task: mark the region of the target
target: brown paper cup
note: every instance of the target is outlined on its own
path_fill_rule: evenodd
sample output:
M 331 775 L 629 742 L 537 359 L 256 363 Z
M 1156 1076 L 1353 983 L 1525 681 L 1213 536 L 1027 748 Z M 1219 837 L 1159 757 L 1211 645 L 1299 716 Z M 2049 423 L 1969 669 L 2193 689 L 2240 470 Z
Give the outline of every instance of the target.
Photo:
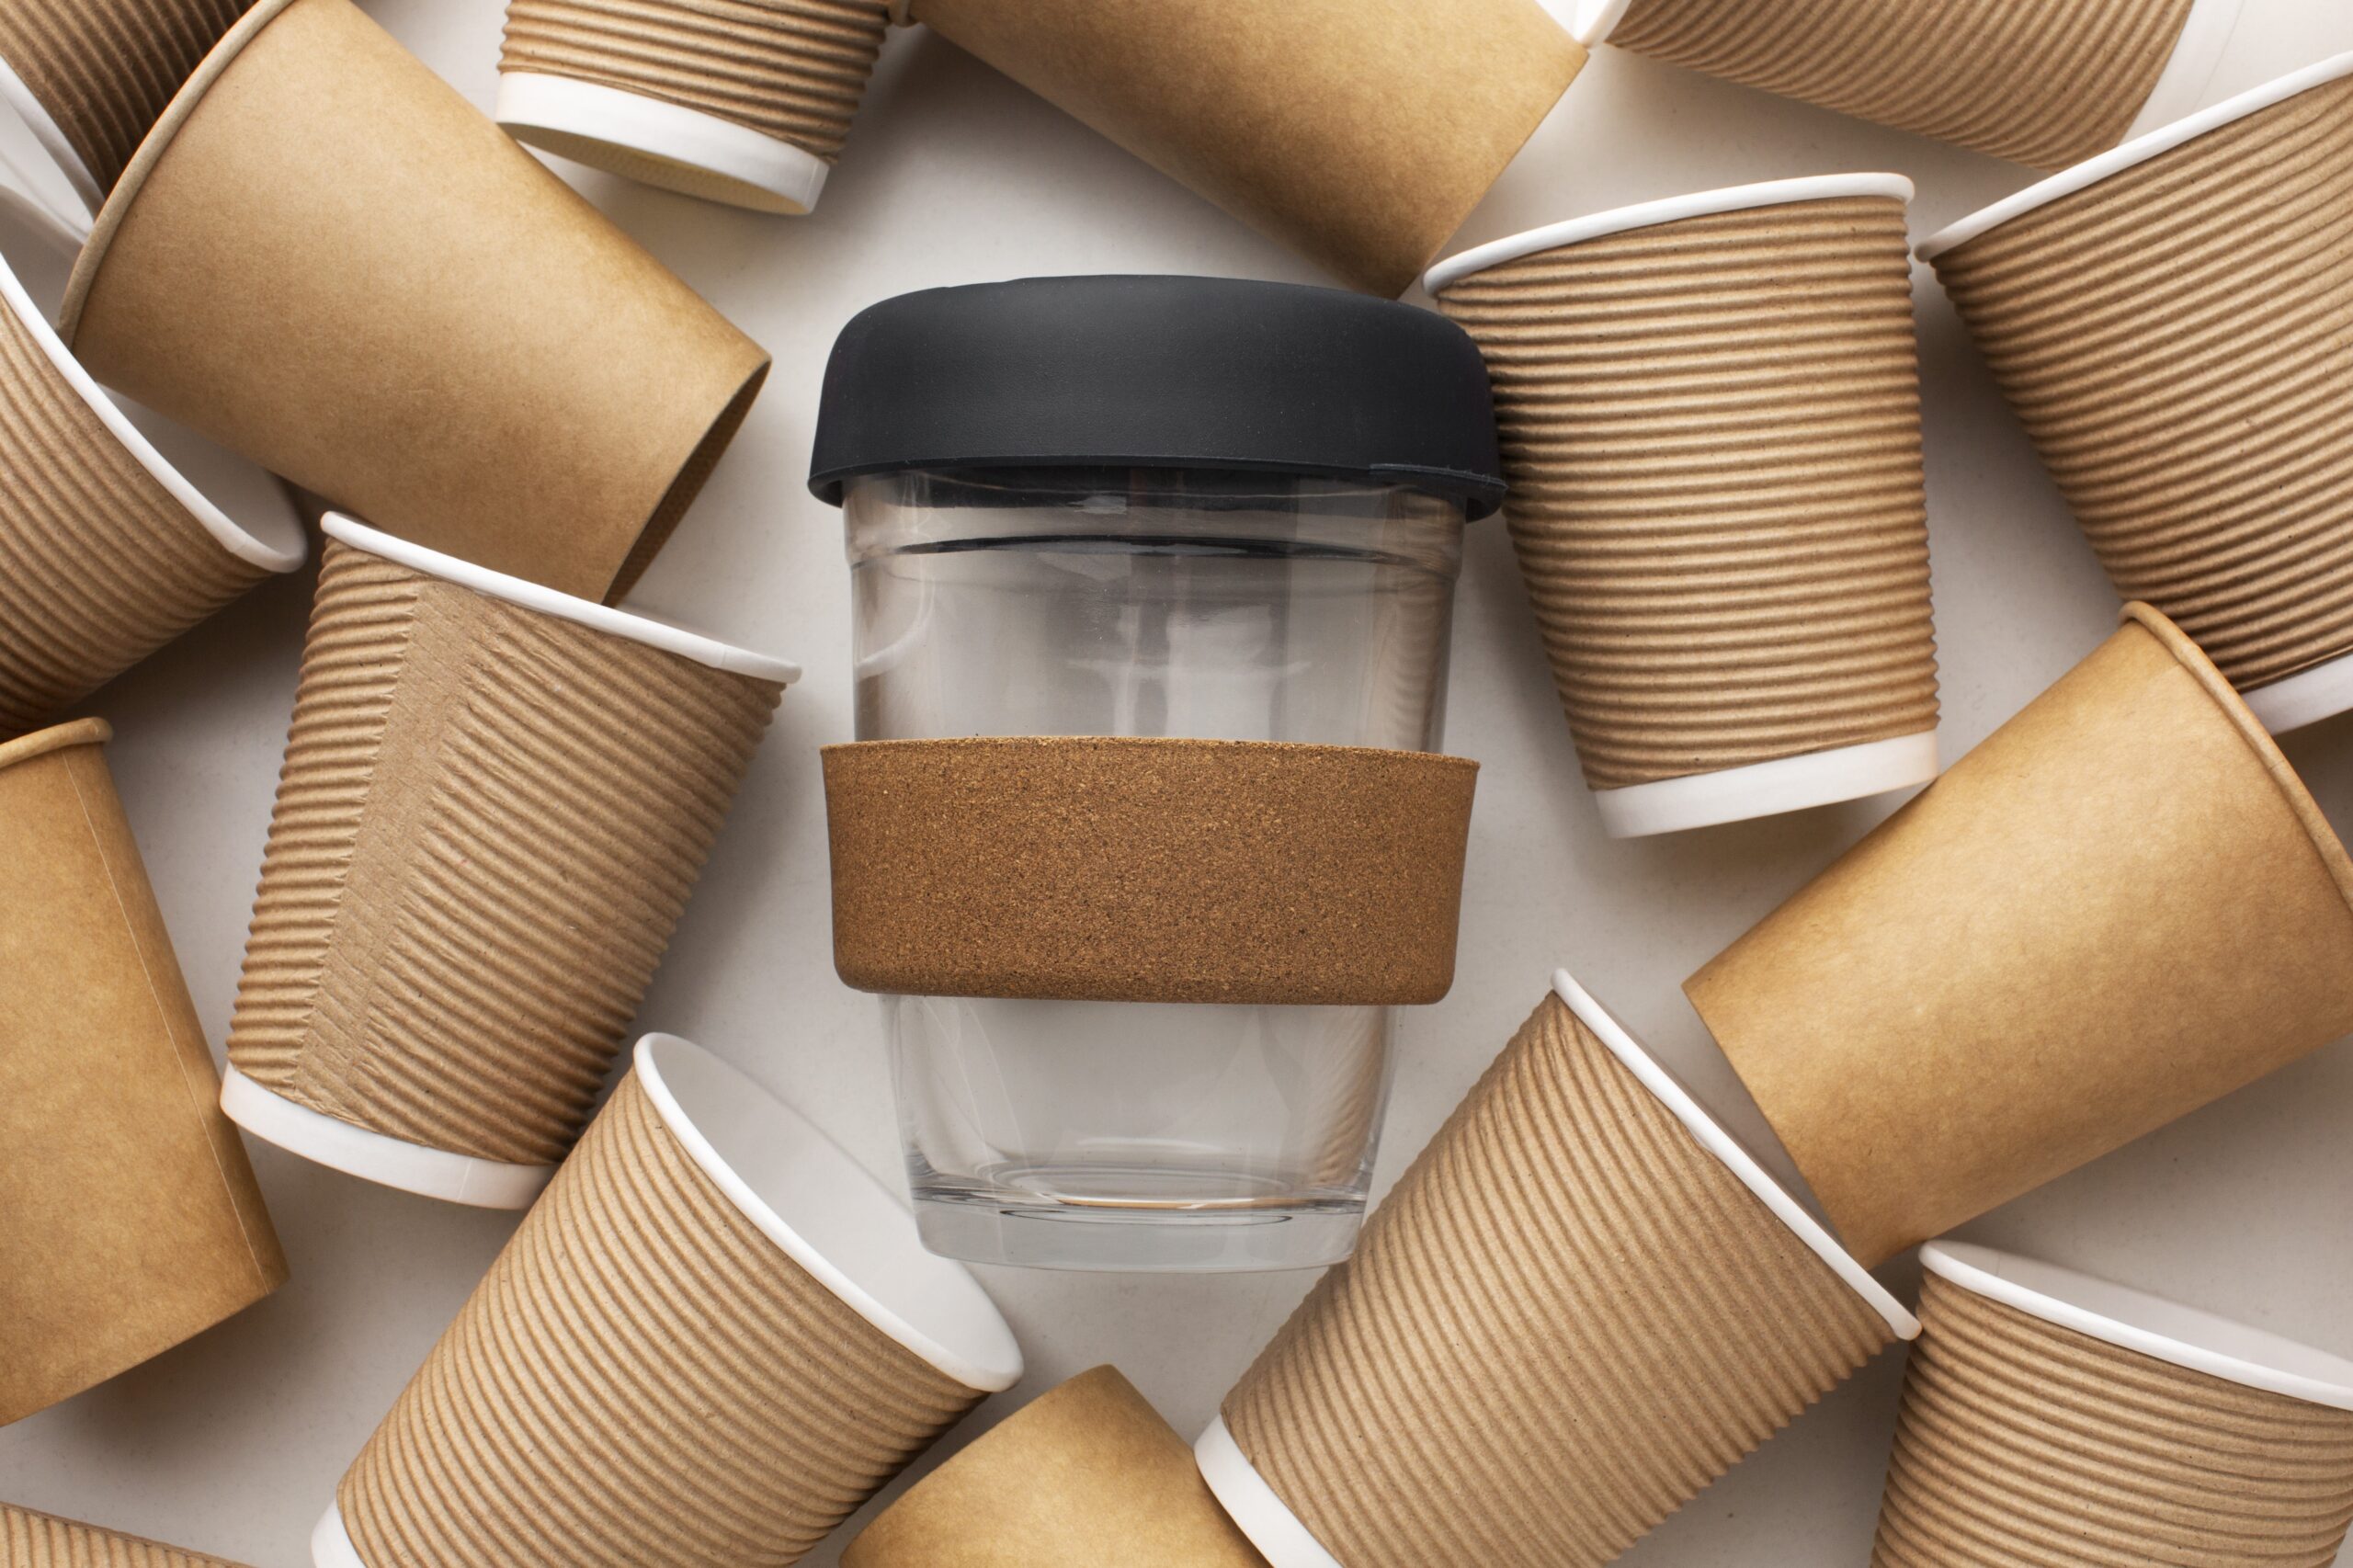
M 2353 1517 L 2353 1363 L 2122 1287 L 1984 1248 L 1937 1242 L 1925 1250 L 1924 1334 L 1913 1349 L 1873 1560 L 1875 1568 L 1942 1568 L 1960 1562 L 1989 1568 L 2143 1568 L 2156 1562 L 2217 1568 L 2325 1568 L 2336 1561 Z
M 18 113 L 95 214 L 152 127 L 207 53 L 231 29 L 244 8 L 239 0 L 14 0 L 0 8 L 0 98 Z
M 1579 33 L 1589 45 L 1607 40 L 1630 51 L 1866 119 L 2041 167 L 2060 167 L 2189 110 L 2217 68 L 2238 16 L 2241 0 L 1984 0 L 1923 12 L 1909 0 L 1810 0 L 1778 6 L 1719 0 L 1582 0 Z
M 348 1472 L 313 1541 L 319 1568 L 574 1568 L 595 1562 L 641 1568 L 779 1568 L 796 1562 L 983 1397 L 1018 1381 L 1023 1365 L 1008 1327 L 964 1268 L 923 1251 L 911 1218 L 860 1165 L 733 1068 L 685 1040 L 652 1035 L 637 1046 L 635 1067 Z
M 794 666 L 480 569 L 333 517 L 230 1040 L 223 1108 L 250 1132 L 309 1158 L 381 1183 L 461 1203 L 520 1209 L 539 1192 L 584 1125 Z
M 2344 265 L 2345 235 L 2353 225 L 2353 55 L 2346 55 L 2248 94 L 2038 186 L 1938 235 L 1923 245 L 2122 597 L 2154 603 L 2199 642 L 2275 733 L 2353 708 L 2353 274 Z
M 1980 1215 L 2353 1030 L 2353 864 L 2290 766 L 2221 676 L 2182 632 L 2148 607 L 2134 605 L 2116 635 L 1806 888 L 1694 976 L 1685 988 L 1850 1247 L 1872 1264 Z
M 267 1296 L 287 1278 L 287 1267 L 235 1130 L 215 1110 L 216 1071 L 100 747 L 111 734 L 103 722 L 85 720 L 0 744 L 0 1426 L 41 1410 L 173 1347 Z
M 919 1483 L 862 1531 L 843 1553 L 843 1568 L 1267 1568 L 1209 1492 L 1185 1443 L 1117 1369 L 1103 1366 L 1060 1385 L 995 1427 Z
M 1661 833 L 1849 800 L 1924 782 L 1935 775 L 1938 710 L 1917 357 L 1905 223 L 1911 184 L 1896 176 L 1850 176 L 1739 187 L 1634 208 L 1529 233 L 1449 259 L 1427 281 L 1442 310 L 1477 339 L 1491 369 L 1511 494 L 1506 513 L 1588 783 L 1613 836 Z
M 1588 1568 L 1609 1562 L 1888 1344 L 1918 1326 L 1565 971 L 1529 1022 L 1368 1223 L 1355 1258 L 1330 1272 L 1233 1392 L 1197 1451 L 1208 1483 L 1274 1568 L 1418 1568 L 1452 1562 L 1498 1568 Z
M 526 143 L 645 183 L 719 202 L 779 214 L 812 211 L 845 142 L 889 27 L 884 0 L 509 0 L 496 119 Z
M 63 335 L 99 379 L 395 534 L 587 599 L 618 599 L 651 562 L 736 431 L 767 369 L 765 354 L 345 0 L 262 0 L 216 49 L 140 149 L 75 267 L 63 314 Z
M 1352 286 L 1390 299 L 1401 294 L 1459 227 L 1550 112 L 1583 66 L 1586 53 L 1536 0 L 1417 0 L 1411 6 L 1366 6 L 1359 0 L 1185 0 L 1184 4 L 1102 5 L 1098 0 L 915 0 L 912 16 L 1233 215 L 1299 251 Z
M 0 1568 L 240 1568 L 236 1563 L 0 1503 Z

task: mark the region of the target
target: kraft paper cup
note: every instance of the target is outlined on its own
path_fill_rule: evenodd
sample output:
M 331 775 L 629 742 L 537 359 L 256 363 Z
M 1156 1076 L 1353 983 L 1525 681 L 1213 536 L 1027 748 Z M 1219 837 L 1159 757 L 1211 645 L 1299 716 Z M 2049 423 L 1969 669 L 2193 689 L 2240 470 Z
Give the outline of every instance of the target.
M 1204 1484 L 1188 1446 L 1118 1370 L 1103 1366 L 1063 1383 L 996 1426 L 916 1485 L 862 1531 L 843 1552 L 843 1568 L 1267 1568 Z
M 246 1131 L 309 1159 L 383 1184 L 462 1204 L 528 1207 L 584 1126 L 794 666 L 655 621 L 506 578 L 333 516 L 233 1025 L 222 1106 Z
M 1812 883 L 1694 976 L 1685 988 L 1850 1248 L 1870 1264 L 1948 1231 L 2353 1031 L 2353 860 L 2261 725 L 2188 636 L 2148 606 L 2132 605 L 2112 638 Z
M 1292 247 L 1354 288 L 1392 299 L 1404 292 L 1482 199 L 1563 96 L 1587 55 L 1539 0 L 1417 0 L 1412 5 L 1365 6 L 1360 0 L 1188 0 L 1183 4 L 1103 5 L 1097 0 L 912 0 L 911 16 L 1246 223 Z
M 0 1503 L 0 1564 L 7 1568 L 241 1568 L 223 1560 Z
M 1427 279 L 1441 309 L 1478 340 L 1492 372 L 1510 493 L 1506 514 L 1589 786 L 1612 836 L 1664 833 L 1860 798 L 1922 783 L 1936 775 L 1938 709 L 1917 356 L 1905 222 L 1910 181 L 1866 174 L 1750 186 L 1635 207 L 1531 232 L 1449 259 Z
M 1478 1562 L 1502 1568 L 1578 1568 L 1607 1563 L 1894 1339 L 1913 1337 L 1918 1324 L 1564 971 L 1529 1022 L 1370 1220 L 1354 1259 L 1331 1271 L 1231 1394 L 1196 1450 L 1207 1483 L 1274 1568 L 1423 1568 L 1434 1562 Z
M 236 1131 L 214 1109 L 215 1068 L 101 750 L 112 733 L 102 721 L 85 720 L 0 744 L 0 1426 L 36 1413 L 172 1348 L 268 1295 L 288 1278 L 286 1264 Z
M 1010 1330 L 968 1272 L 923 1250 L 911 1217 L 856 1161 L 733 1068 L 689 1042 L 657 1034 L 637 1045 L 634 1069 L 352 1467 L 313 1541 L 318 1568 L 570 1568 L 594 1562 L 643 1568 L 779 1568 L 799 1559 L 987 1394 L 1017 1383 L 1024 1367 Z
M 884 0 L 509 0 L 496 118 L 518 141 L 661 188 L 764 212 L 796 215 L 813 210 L 845 142 L 889 27 Z
M 2154 603 L 2200 642 L 2275 733 L 2353 708 L 2353 278 L 2343 259 L 2353 217 L 2353 53 L 2293 74 L 2114 151 L 1964 221 L 1922 244 L 2122 597 Z
M 1941 1568 L 1955 1562 L 2013 1568 L 2063 1562 L 2086 1568 L 2143 1568 L 2151 1563 L 2198 1563 L 2209 1568 L 2325 1567 L 2336 1561 L 2353 1515 L 2353 1362 L 2109 1282 L 1986 1248 L 1938 1242 L 1925 1248 L 1924 1334 L 1913 1349 L 1875 1550 L 1874 1568 Z
M 2195 108 L 2230 50 L 2245 0 L 1980 0 L 1924 15 L 1906 0 L 1813 0 L 1798 6 L 1759 6 L 1738 0 L 1576 0 L 1574 29 L 1588 48 L 1606 40 L 1626 50 L 1870 120 L 2041 167 L 2058 168 Z
M 394 534 L 584 598 L 616 601 L 653 561 L 737 430 L 767 370 L 767 355 L 345 0 L 262 0 L 214 50 L 150 135 L 108 202 L 69 285 L 62 334 L 98 379 Z

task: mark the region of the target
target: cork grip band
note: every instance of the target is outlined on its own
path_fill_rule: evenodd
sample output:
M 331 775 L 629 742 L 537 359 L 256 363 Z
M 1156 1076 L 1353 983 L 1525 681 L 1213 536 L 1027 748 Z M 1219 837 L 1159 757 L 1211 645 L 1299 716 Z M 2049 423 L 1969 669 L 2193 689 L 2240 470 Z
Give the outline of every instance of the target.
M 1438 1001 L 1451 986 L 1464 860 L 1477 763 L 1427 754 L 1271 743 L 1106 737 L 1017 737 L 861 743 L 827 748 L 824 762 L 832 845 L 836 966 L 847 983 L 868 991 L 995 997 L 1249 1004 L 1416 1005 Z

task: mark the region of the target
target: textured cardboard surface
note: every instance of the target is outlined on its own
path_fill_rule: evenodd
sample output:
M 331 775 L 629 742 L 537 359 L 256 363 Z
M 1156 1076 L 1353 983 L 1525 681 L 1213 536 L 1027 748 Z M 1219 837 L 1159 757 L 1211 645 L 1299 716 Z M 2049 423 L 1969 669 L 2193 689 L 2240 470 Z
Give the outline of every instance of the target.
M 625 1081 L 347 1475 L 337 1494 L 347 1531 L 369 1568 L 779 1568 L 795 1562 L 983 1397 L 933 1369 L 835 1298 L 754 1226 L 692 1162 L 633 1077 Z
M 229 553 L 115 436 L 48 358 L 30 325 L 0 303 L 0 741 L 28 731 L 62 711 L 270 575 L 266 569 Z
M 509 0 L 500 70 L 563 76 L 629 92 L 710 114 L 800 147 L 832 163 L 839 155 L 887 32 L 890 14 L 882 0 Z
M 267 1295 L 287 1278 L 286 1265 L 236 1131 L 218 1111 L 219 1079 L 101 751 L 108 726 L 87 719 L 0 746 L 0 1426 L 39 1411 L 168 1349 Z
M 2152 602 L 2181 624 L 2243 690 L 2353 652 L 2353 271 L 2344 265 L 2345 235 L 2353 226 L 2353 80 L 2338 80 L 2230 125 L 2002 225 L 1937 257 L 1935 267 L 2123 597 Z
M 1403 1005 L 1435 1003 L 1450 988 L 1476 763 L 1427 754 L 1269 743 L 1094 737 L 1004 737 L 859 743 L 824 750 L 837 968 L 847 983 L 870 991 L 919 994 L 1173 1002 Z
M 561 1160 L 587 1117 L 780 697 L 780 687 L 482 595 L 332 540 L 326 550 L 228 1049 L 233 1065 L 262 1086 L 335 1119 L 429 1147 L 519 1165 Z
M 7 63 L 38 98 L 102 191 L 111 188 L 166 106 L 215 43 L 227 33 L 244 9 L 243 0 L 11 0 L 0 8 L 0 60 Z
M 1466 218 L 1582 70 L 1586 53 L 1535 0 L 1428 0 L 1371 6 L 1359 0 L 915 0 L 914 17 L 1245 222 L 1292 246 L 1353 286 L 1389 298 L 1404 292 Z
M 926 1478 L 866 1528 L 843 1553 L 844 1568 L 1265 1568 L 1265 1562 L 1229 1519 L 1202 1481 L 1189 1447 L 1117 1369 L 1104 1366 L 1073 1379 L 1034 1401 Z
M 0 1568 L 240 1568 L 235 1563 L 0 1503 Z
M 1916 348 L 1904 204 L 1892 198 L 1860 197 L 1792 203 L 1662 223 L 1543 252 L 1471 275 L 1441 291 L 1439 306 L 1477 339 L 1490 367 L 1510 484 L 1506 514 L 1588 784 L 1612 790 L 1934 731 L 1938 712 Z
M 2329 1568 L 2353 1520 L 2353 1415 L 2183 1369 L 2051 1324 L 1930 1273 L 1924 1280 L 1923 1335 L 1913 1347 L 1873 1559 L 1874 1568 L 1943 1568 L 1960 1562 L 1989 1568 L 2144 1568 L 2153 1563 L 2200 1564 L 2200 1568 Z
M 1608 41 L 1625 49 L 1836 110 L 2038 166 L 2056 169 L 2114 145 L 2124 138 L 2164 73 L 2190 13 L 2192 0 L 1972 0 L 1924 8 L 1912 0 L 1789 0 L 1765 6 L 1744 0 L 1635 0 Z
M 1857 1256 L 1872 1263 L 1958 1226 L 2353 1030 L 2353 865 L 2289 766 L 2212 665 L 2168 622 L 2139 605 L 2112 638 L 1790 901 L 1690 979 L 1687 992 Z
M 652 561 L 733 435 L 767 369 L 765 354 L 346 0 L 264 0 L 211 56 L 132 163 L 77 266 L 63 318 L 65 336 L 97 377 L 389 532 L 589 599 L 617 599 Z
M 1347 1568 L 1421 1568 L 1449 1562 L 1512 1568 L 1595 1568 L 1612 1560 L 1891 1341 L 1887 1322 L 1701 1143 L 1557 998 L 1550 995 L 1369 1222 L 1354 1259 L 1332 1270 L 1224 1402 L 1224 1419 L 1253 1466 Z

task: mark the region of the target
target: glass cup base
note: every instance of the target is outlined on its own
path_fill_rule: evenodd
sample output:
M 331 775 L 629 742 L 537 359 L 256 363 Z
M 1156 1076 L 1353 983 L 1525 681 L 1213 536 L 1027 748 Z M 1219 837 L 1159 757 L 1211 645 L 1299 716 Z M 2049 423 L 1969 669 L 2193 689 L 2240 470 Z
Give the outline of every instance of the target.
M 1354 1247 L 1365 1210 L 1361 1200 L 1268 1201 L 1209 1209 L 1043 1199 L 1033 1193 L 973 1191 L 950 1194 L 917 1191 L 915 1208 L 922 1241 L 935 1254 L 966 1262 L 1055 1270 L 1152 1273 L 1244 1273 L 1322 1268 L 1346 1260 Z

